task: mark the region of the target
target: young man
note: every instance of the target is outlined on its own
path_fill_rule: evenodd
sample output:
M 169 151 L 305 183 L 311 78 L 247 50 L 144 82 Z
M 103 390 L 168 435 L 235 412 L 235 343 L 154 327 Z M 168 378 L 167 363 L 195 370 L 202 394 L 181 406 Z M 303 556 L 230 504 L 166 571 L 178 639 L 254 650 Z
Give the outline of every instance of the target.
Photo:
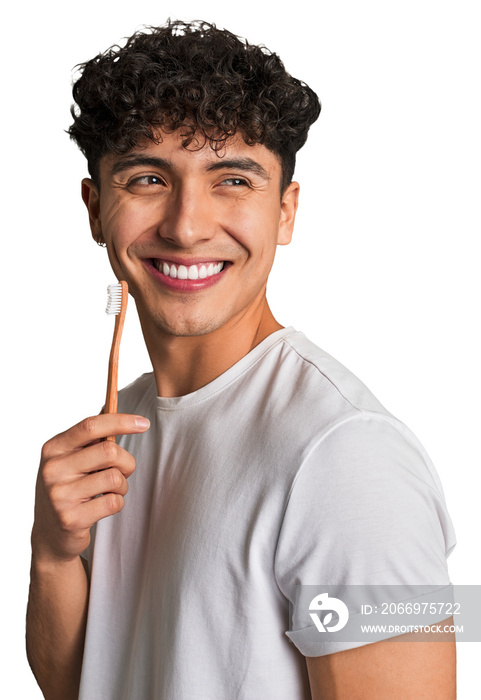
M 292 328 L 283 328 L 273 317 L 266 299 L 266 284 L 277 246 L 291 241 L 300 185 L 292 181 L 295 158 L 321 108 L 313 90 L 287 74 L 278 57 L 209 25 L 174 23 L 136 36 L 86 64 L 73 92 L 77 105 L 70 133 L 87 157 L 91 177 L 82 183 L 94 240 L 106 246 L 115 276 L 126 281 L 136 303 L 153 370 L 120 393 L 119 414 L 91 417 L 45 444 L 38 478 L 27 640 L 30 663 L 46 697 L 118 700 L 254 699 L 455 698 L 454 642 L 382 642 L 361 646 L 331 643 L 299 610 L 298 585 L 394 584 L 425 585 L 434 592 L 449 586 L 445 559 L 455 542 L 437 476 L 416 439 L 350 373 Z M 121 435 L 117 445 L 102 438 Z

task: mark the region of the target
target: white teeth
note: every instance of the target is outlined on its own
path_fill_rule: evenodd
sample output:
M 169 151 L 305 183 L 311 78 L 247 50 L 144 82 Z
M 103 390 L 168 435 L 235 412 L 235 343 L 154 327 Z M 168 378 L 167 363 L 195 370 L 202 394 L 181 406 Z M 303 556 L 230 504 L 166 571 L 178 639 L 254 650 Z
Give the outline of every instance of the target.
M 172 278 L 176 278 L 184 280 L 188 279 L 191 280 L 203 279 L 219 273 L 224 267 L 224 262 L 201 264 L 196 264 L 188 266 L 164 262 L 160 260 L 154 260 L 155 267 L 165 275 Z

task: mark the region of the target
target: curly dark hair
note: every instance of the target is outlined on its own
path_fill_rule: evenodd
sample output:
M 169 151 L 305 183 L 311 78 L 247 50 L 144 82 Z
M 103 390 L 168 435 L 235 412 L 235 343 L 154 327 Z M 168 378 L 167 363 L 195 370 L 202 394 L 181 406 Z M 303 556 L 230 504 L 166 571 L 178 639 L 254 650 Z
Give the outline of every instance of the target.
M 147 139 L 157 143 L 162 140 L 161 131 L 172 132 L 182 126 L 183 147 L 201 148 L 208 142 L 215 151 L 219 151 L 229 137 L 239 132 L 248 145 L 262 144 L 278 156 L 282 166 L 282 192 L 293 178 L 296 152 L 305 144 L 309 128 L 319 115 L 321 107 L 317 95 L 304 83 L 288 74 L 280 58 L 263 46 L 250 45 L 232 33 L 202 21 L 188 23 L 169 20 L 164 27 L 149 27 L 129 38 L 124 47 L 114 46 L 80 66 L 82 76 L 73 84 L 73 96 L 76 103 L 71 109 L 74 122 L 67 131 L 87 158 L 89 171 L 94 182 L 99 185 L 99 161 L 106 154 L 124 154 Z

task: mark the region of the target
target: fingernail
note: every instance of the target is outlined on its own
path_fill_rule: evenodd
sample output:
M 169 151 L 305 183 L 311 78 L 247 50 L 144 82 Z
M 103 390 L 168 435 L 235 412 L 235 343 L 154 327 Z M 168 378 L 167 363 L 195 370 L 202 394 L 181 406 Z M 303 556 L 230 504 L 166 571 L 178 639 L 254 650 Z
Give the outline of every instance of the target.
M 144 429 L 146 429 L 150 427 L 150 422 L 147 418 L 140 416 L 136 416 L 134 422 L 136 427 Z

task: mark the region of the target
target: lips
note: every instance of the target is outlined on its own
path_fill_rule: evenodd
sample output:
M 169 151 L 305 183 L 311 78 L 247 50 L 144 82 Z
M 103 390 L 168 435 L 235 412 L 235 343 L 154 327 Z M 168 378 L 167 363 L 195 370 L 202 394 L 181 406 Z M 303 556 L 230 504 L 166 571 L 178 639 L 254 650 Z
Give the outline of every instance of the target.
M 191 280 L 206 279 L 220 273 L 226 264 L 222 261 L 217 261 L 205 262 L 188 265 L 179 264 L 168 261 L 164 261 L 160 259 L 155 259 L 152 261 L 155 268 L 164 275 L 170 278 L 182 280 Z

